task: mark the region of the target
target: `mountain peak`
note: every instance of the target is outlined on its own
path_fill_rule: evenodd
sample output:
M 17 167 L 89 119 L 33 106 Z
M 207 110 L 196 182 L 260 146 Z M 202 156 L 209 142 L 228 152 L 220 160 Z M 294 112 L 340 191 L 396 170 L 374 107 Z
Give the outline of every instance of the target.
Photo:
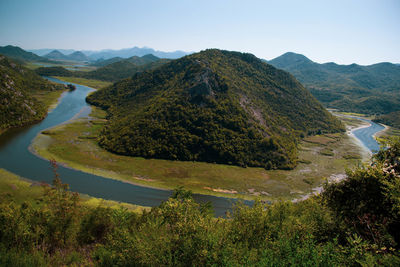
M 44 62 L 48 61 L 47 59 L 39 56 L 31 52 L 28 52 L 17 46 L 7 45 L 8 46 L 0 47 L 0 54 L 1 54 L 19 61 L 37 61 Z
M 292 52 L 288 52 L 276 58 L 269 61 L 269 63 L 279 68 L 284 67 L 288 67 L 286 66 L 291 65 L 306 64 L 313 63 L 313 61 L 312 61 L 305 56 L 301 54 L 299 54 Z
M 86 61 L 90 60 L 88 58 L 83 52 L 79 51 L 76 51 L 72 53 L 67 56 L 70 60 L 81 61 Z
M 156 61 L 160 59 L 160 58 L 155 56 L 152 54 L 147 54 L 141 57 L 142 58 L 150 60 L 155 61 Z
M 213 162 L 246 166 L 256 166 L 268 168 L 293 168 L 296 163 L 296 141 L 300 133 L 325 132 L 341 130 L 341 124 L 328 112 L 289 74 L 263 62 L 252 54 L 212 49 L 208 49 L 170 62 L 158 68 L 135 74 L 133 77 L 118 82 L 107 88 L 95 92 L 87 98 L 88 102 L 108 109 L 112 112 L 109 125 L 100 138 L 100 145 L 111 151 L 126 155 L 166 159 Z

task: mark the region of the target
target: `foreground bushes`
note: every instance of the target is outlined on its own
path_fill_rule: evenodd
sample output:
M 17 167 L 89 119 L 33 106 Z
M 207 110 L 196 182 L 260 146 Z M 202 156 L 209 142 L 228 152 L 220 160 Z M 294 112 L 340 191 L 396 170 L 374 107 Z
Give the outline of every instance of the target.
M 92 208 L 81 206 L 78 195 L 68 192 L 66 186 L 56 179 L 53 187 L 44 187 L 44 196 L 35 203 L 18 205 L 5 195 L 1 196 L 0 213 L 0 264 L 4 266 L 48 266 L 67 265 L 126 266 L 198 266 L 211 265 L 234 266 L 252 265 L 259 266 L 299 266 L 374 265 L 395 266 L 400 264 L 398 230 L 400 201 L 399 194 L 399 143 L 392 143 L 389 149 L 381 152 L 375 157 L 373 166 L 348 173 L 349 178 L 340 183 L 326 186 L 325 192 L 320 196 L 297 203 L 279 202 L 268 206 L 257 200 L 252 207 L 241 204 L 236 205 L 226 218 L 214 218 L 210 206 L 196 203 L 189 192 L 180 189 L 166 202 L 140 215 L 124 209 Z

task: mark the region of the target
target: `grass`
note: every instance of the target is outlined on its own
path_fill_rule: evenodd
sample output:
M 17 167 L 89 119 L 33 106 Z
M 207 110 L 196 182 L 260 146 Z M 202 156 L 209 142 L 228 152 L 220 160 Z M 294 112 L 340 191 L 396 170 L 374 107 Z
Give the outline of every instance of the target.
M 69 62 L 49 63 L 31 62 L 27 62 L 23 65 L 27 68 L 34 70 L 40 67 L 43 67 L 43 65 L 49 66 L 53 67 L 58 66 L 66 68 L 72 71 L 92 71 L 97 69 L 97 67 L 93 66 L 85 65 L 83 64 L 82 66 L 82 62 Z M 80 66 L 75 66 L 78 65 Z
M 0 196 L 7 195 L 11 197 L 16 204 L 21 204 L 25 202 L 28 202 L 35 206 L 40 204 L 40 200 L 43 194 L 43 189 L 40 183 L 27 180 L 16 175 L 3 169 L 0 169 Z M 114 201 L 101 199 L 102 198 L 96 198 L 81 194 L 80 197 L 82 205 L 89 207 L 95 207 L 100 206 L 114 208 L 119 208 L 123 207 L 136 212 L 141 212 L 141 211 L 149 208 L 126 203 L 122 203 Z
M 55 76 L 53 77 L 66 82 L 67 82 L 80 84 L 97 89 L 99 89 L 105 87 L 106 87 L 112 84 L 111 82 L 107 82 L 98 80 L 81 78 L 75 77 L 65 77 Z
M 67 90 L 58 90 L 49 92 L 47 91 L 42 91 L 38 90 L 34 92 L 31 95 L 37 99 L 47 107 L 45 108 L 49 111 L 57 106 L 58 102 L 58 98 L 60 97 L 62 93 L 66 91 Z
M 46 134 L 39 134 L 34 141 L 33 148 L 42 157 L 56 160 L 73 168 L 105 177 L 158 188 L 173 189 L 180 186 L 198 193 L 229 197 L 238 197 L 252 200 L 256 195 L 268 200 L 281 199 L 292 199 L 300 197 L 310 192 L 313 187 L 318 187 L 328 178 L 339 175 L 344 175 L 345 169 L 357 165 L 364 156 L 354 139 L 344 134 L 324 135 L 309 138 L 307 142 L 301 142 L 299 154 L 299 165 L 292 171 L 280 170 L 268 171 L 262 168 L 243 168 L 235 166 L 197 162 L 188 162 L 148 159 L 118 155 L 108 152 L 97 145 L 96 137 L 104 124 L 105 113 L 95 107 L 90 118 L 76 120 L 71 123 L 47 130 Z

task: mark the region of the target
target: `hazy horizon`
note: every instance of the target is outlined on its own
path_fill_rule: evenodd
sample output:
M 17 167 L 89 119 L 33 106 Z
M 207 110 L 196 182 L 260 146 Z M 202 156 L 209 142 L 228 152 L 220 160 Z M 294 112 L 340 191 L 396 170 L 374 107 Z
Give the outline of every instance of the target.
M 0 4 L 0 45 L 15 45 L 27 50 L 44 49 L 103 50 L 107 49 L 116 50 L 135 47 L 145 47 L 164 52 L 184 51 L 195 52 L 209 48 L 215 48 L 252 53 L 260 58 L 270 60 L 287 52 L 300 53 L 318 63 L 333 62 L 340 64 L 353 64 L 367 65 L 383 62 L 400 63 L 400 1 L 391 0 L 379 1 L 337 1 L 328 3 L 321 1 L 282 1 L 278 3 L 270 1 L 248 1 L 244 3 L 240 1 L 194 1 L 99 1 L 52 1 L 48 0 L 30 1 L 17 1 L 3 0 Z

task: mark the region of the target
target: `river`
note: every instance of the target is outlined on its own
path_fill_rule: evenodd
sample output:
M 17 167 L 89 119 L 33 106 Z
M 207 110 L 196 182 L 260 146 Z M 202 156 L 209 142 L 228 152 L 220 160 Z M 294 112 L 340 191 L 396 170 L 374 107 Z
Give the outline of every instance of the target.
M 21 128 L 10 130 L 0 136 L 0 167 L 5 169 L 22 177 L 35 181 L 42 181 L 47 183 L 51 183 L 53 178 L 53 174 L 48 161 L 36 156 L 29 151 L 29 146 L 37 134 L 45 129 L 53 127 L 74 118 L 86 116 L 90 113 L 90 106 L 84 101 L 87 94 L 93 91 L 93 89 L 75 83 L 76 90 L 63 93 L 56 108 L 50 112 L 44 120 L 37 124 Z M 146 187 L 106 178 L 65 167 L 59 165 L 58 172 L 63 182 L 69 184 L 71 190 L 77 192 L 100 198 L 113 200 L 130 203 L 143 206 L 156 206 L 167 199 L 171 195 L 171 191 Z M 372 135 L 384 128 L 380 125 L 364 119 L 358 118 L 371 124 L 370 127 L 354 130 L 353 133 L 370 151 L 378 150 L 379 146 L 373 138 Z M 238 200 L 199 194 L 193 194 L 196 201 L 203 202 L 211 202 L 216 216 L 223 216 L 227 211 L 231 209 L 233 203 Z M 47 79 L 60 83 L 66 84 L 68 83 L 52 78 Z M 252 201 L 244 201 L 245 204 L 251 205 Z
M 358 128 L 351 131 L 354 136 L 361 142 L 363 146 L 369 150 L 370 152 L 375 153 L 379 151 L 380 147 L 374 137 L 375 134 L 385 129 L 385 127 L 372 121 L 363 118 L 351 116 L 353 118 L 369 123 L 370 126 Z
M 87 94 L 93 91 L 93 89 L 75 83 L 76 90 L 63 93 L 56 108 L 50 112 L 46 118 L 39 123 L 34 125 L 16 129 L 11 129 L 0 136 L 0 167 L 25 178 L 35 181 L 42 181 L 47 183 L 51 183 L 53 179 L 53 174 L 48 161 L 36 156 L 29 151 L 29 146 L 37 134 L 45 129 L 55 126 L 77 117 L 87 116 L 90 112 L 90 106 L 84 101 Z M 135 185 L 116 180 L 106 178 L 65 167 L 59 165 L 58 172 L 63 182 L 69 184 L 71 190 L 77 192 L 100 198 L 113 200 L 130 203 L 143 206 L 157 206 L 163 201 L 167 200 L 170 196 L 172 192 L 167 190 L 158 189 Z M 224 216 L 227 211 L 231 209 L 233 203 L 238 200 L 199 194 L 194 194 L 195 200 L 202 203 L 207 202 L 211 202 L 216 216 Z M 64 84 L 68 83 L 52 78 L 47 79 Z M 243 202 L 249 205 L 253 202 L 247 201 Z

